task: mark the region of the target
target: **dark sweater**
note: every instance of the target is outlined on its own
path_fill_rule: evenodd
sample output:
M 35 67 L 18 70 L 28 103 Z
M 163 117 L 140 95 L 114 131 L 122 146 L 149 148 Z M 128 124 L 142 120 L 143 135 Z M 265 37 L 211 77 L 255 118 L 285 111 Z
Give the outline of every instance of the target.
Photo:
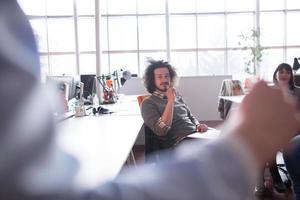
M 196 125 L 199 124 L 198 120 L 193 116 L 188 107 L 181 96 L 176 96 L 174 101 L 174 105 L 173 120 L 170 129 L 166 128 L 163 128 L 158 125 L 159 118 L 160 118 L 166 106 L 168 100 L 152 94 L 151 96 L 144 100 L 141 106 L 141 112 L 145 123 L 156 135 L 160 136 L 160 139 L 165 141 L 169 146 L 173 146 L 186 136 L 192 133 L 196 132 Z

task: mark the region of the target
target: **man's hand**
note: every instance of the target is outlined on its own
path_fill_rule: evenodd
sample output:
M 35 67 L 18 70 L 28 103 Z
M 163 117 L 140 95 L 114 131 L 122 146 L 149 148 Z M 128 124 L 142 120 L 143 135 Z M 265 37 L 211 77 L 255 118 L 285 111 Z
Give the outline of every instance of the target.
M 171 100 L 169 101 L 174 101 L 176 94 L 176 92 L 175 88 L 171 87 L 170 88 L 169 87 L 165 93 L 166 97 L 167 95 L 168 101 Z
M 196 127 L 197 132 L 206 132 L 208 130 L 208 126 L 205 124 L 198 124 Z
M 173 118 L 174 105 L 174 101 L 176 92 L 174 88 L 173 87 L 169 87 L 165 93 L 166 97 L 167 95 L 168 101 L 164 110 L 163 114 L 161 115 L 161 119 L 167 126 L 171 126 Z

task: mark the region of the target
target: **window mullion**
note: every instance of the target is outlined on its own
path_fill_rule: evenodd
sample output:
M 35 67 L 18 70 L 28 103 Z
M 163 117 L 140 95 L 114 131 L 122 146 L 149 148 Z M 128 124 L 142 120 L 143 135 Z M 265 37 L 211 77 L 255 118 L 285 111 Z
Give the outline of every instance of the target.
M 76 74 L 79 75 L 80 73 L 80 54 L 79 49 L 78 32 L 78 21 L 77 4 L 77 0 L 73 0 L 73 8 L 74 16 L 73 14 L 74 23 L 75 45 L 75 49 L 76 65 Z

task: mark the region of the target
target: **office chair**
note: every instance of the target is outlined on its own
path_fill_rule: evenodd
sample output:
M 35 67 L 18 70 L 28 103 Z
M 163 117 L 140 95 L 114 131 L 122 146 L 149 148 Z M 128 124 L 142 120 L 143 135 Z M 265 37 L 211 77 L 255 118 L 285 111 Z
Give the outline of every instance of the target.
M 292 185 L 291 179 L 289 175 L 288 171 L 287 171 L 284 163 L 278 163 L 280 164 L 276 164 L 279 171 L 280 172 L 282 172 L 284 176 L 285 177 L 281 177 L 283 178 L 283 183 L 287 186 L 285 187 L 290 188 Z
M 145 136 L 145 162 L 148 163 L 154 163 L 160 160 L 160 153 L 158 153 L 162 150 L 169 148 L 164 142 L 163 137 L 159 136 L 158 136 L 144 123 L 142 126 Z M 151 95 L 141 95 L 137 97 L 137 98 L 139 106 L 141 106 L 142 102 Z
M 143 124 L 144 128 L 145 138 L 145 162 L 148 163 L 154 163 L 159 161 L 160 159 L 161 161 L 161 155 L 162 151 L 167 149 L 171 148 L 171 147 L 167 145 L 161 136 L 157 136 L 146 124 Z

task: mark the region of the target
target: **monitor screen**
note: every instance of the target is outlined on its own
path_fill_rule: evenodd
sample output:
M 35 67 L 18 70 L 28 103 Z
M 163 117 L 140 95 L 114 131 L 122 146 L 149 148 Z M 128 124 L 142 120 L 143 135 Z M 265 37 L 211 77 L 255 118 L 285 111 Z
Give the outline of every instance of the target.
M 96 87 L 95 83 L 95 79 L 96 75 L 94 74 L 82 74 L 84 75 L 80 75 L 80 80 L 84 85 L 83 96 L 86 100 L 88 96 L 91 95 L 96 92 L 95 85 Z
M 75 97 L 76 93 L 76 85 L 78 84 L 74 77 L 72 76 L 47 76 L 47 80 L 46 78 L 47 83 L 53 83 L 57 85 L 57 87 L 61 87 L 61 84 L 64 83 L 68 85 L 68 100 L 69 100 Z

